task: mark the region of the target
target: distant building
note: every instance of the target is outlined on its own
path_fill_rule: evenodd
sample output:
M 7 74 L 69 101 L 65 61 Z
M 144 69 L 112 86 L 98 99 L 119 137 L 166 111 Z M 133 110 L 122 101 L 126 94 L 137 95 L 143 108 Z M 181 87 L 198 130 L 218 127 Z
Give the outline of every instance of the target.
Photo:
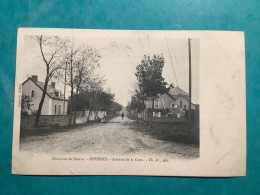
M 41 115 L 67 115 L 67 110 L 68 102 L 66 99 L 64 104 L 64 96 L 61 92 L 61 91 L 55 88 L 55 82 L 50 82 L 52 83 L 47 86 L 47 89 L 44 101 L 42 108 Z M 32 114 L 37 112 L 39 104 L 41 100 L 42 95 L 44 86 L 44 82 L 38 81 L 38 77 L 37 75 L 33 75 L 33 76 L 29 78 L 22 83 L 22 95 L 25 96 L 29 96 L 31 100 L 33 105 L 31 106 L 29 110 L 22 110 L 28 113 L 28 115 L 32 115 Z
M 153 117 L 171 117 L 178 118 L 185 117 L 186 114 L 189 109 L 189 94 L 180 88 L 176 87 L 172 89 L 169 92 L 159 96 L 159 98 L 155 99 L 154 104 L 154 112 L 150 113 Z M 152 108 L 152 101 L 150 98 L 146 103 L 146 113 L 150 114 L 148 113 Z M 191 109 L 194 110 L 199 107 L 192 103 L 191 105 Z

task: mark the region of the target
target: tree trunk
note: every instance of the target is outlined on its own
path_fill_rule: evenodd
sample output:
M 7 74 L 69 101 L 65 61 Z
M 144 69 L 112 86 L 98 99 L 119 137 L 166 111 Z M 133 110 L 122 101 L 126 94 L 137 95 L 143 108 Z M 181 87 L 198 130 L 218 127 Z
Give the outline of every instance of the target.
M 142 117 L 141 115 L 142 120 L 145 120 L 144 114 L 144 110 L 145 108 L 142 109 Z M 143 105 L 144 108 L 145 103 L 145 102 L 144 98 L 145 100 L 144 95 L 143 93 L 143 100 L 142 98 Z
M 36 115 L 35 124 L 34 122 L 34 127 L 38 127 L 39 120 L 41 115 L 41 112 L 45 97 L 47 89 L 49 79 L 48 76 L 47 76 L 46 77 L 44 87 L 41 99 Z M 47 75 L 50 75 L 49 74 L 47 69 Z
M 70 111 L 69 124 L 70 126 L 72 124 L 72 120 L 73 106 L 73 98 L 74 100 L 73 95 L 73 86 L 71 86 L 71 92 L 70 105 Z
M 65 72 L 64 85 L 64 92 L 63 97 L 64 95 L 63 100 L 63 117 L 64 119 L 65 111 L 65 102 L 66 88 L 66 76 L 67 72 L 66 74 L 67 68 L 67 61 L 66 63 Z
M 97 102 L 97 105 L 96 105 L 96 110 L 95 110 L 95 118 L 94 118 L 94 121 L 96 122 L 97 121 L 97 115 L 98 115 L 98 106 L 99 106 L 99 102 L 98 102 L 99 97 L 98 94 L 96 95 L 96 102 Z M 98 93 L 98 92 L 97 92 Z
M 97 101 L 97 105 L 95 113 L 95 123 L 98 119 L 98 103 Z
M 149 128 L 151 131 L 151 127 L 153 120 L 154 105 L 155 97 L 152 97 L 152 116 L 149 124 Z
M 100 105 L 98 101 L 96 116 L 97 117 L 97 121 L 99 117 L 98 118 L 98 113 L 100 110 Z M 98 121 L 98 122 L 99 122 L 100 121 Z
M 152 97 L 152 111 L 154 111 L 154 103 L 155 99 L 156 98 Z
M 87 120 L 87 124 L 89 121 L 89 119 L 92 106 L 93 100 L 93 95 L 92 95 L 89 108 Z
M 71 102 L 70 111 L 69 126 L 71 126 L 72 122 L 72 118 L 73 106 L 73 102 L 74 104 L 73 99 L 74 99 L 73 96 L 73 89 L 74 91 L 73 84 L 73 56 L 72 58 L 73 52 L 73 48 L 71 48 L 70 63 L 70 78 L 71 94 Z
M 76 90 L 76 97 L 75 98 L 74 111 L 75 109 L 74 113 L 73 124 L 77 123 L 76 122 L 76 117 L 77 107 L 78 93 L 78 87 Z

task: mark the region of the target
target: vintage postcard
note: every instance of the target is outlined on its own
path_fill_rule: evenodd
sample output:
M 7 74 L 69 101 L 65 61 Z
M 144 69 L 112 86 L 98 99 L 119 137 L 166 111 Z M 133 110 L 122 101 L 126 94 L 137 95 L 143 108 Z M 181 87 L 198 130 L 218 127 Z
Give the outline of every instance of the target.
M 12 161 L 12 173 L 27 175 L 136 175 L 214 177 L 246 176 L 246 110 L 244 33 L 227 31 L 153 31 L 131 30 L 91 30 L 69 29 L 18 28 L 13 134 Z

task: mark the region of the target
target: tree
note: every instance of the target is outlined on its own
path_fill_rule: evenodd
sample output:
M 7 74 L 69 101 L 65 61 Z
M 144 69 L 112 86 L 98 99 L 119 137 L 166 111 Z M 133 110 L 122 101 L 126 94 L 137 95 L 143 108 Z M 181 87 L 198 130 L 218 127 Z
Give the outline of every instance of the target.
M 122 110 L 123 106 L 122 105 L 118 103 L 113 101 L 110 107 L 109 114 L 115 114 L 117 112 Z
M 103 89 L 103 85 L 105 81 L 102 76 L 98 75 L 93 75 L 85 84 L 83 90 L 85 93 L 89 93 L 90 94 L 89 111 L 88 115 L 87 122 L 89 122 L 90 112 L 94 107 L 96 107 L 95 105 L 99 103 L 96 103 L 98 99 L 100 93 Z M 96 113 L 97 115 L 97 112 Z
M 60 37 L 56 36 L 47 36 L 39 35 L 41 36 L 36 36 L 36 39 L 40 49 L 41 56 L 46 68 L 44 86 L 42 95 L 36 115 L 34 126 L 37 127 L 38 125 L 41 114 L 41 112 L 45 97 L 47 89 L 48 83 L 52 77 L 56 74 L 58 70 L 62 68 L 63 64 L 60 60 L 62 54 L 65 48 L 65 46 L 67 42 L 65 39 L 61 39 Z
M 163 69 L 165 61 L 163 55 L 154 55 L 152 59 L 148 56 L 144 56 L 144 58 L 141 62 L 136 68 L 136 72 L 135 75 L 137 79 L 138 84 L 138 88 L 136 91 L 138 99 L 143 101 L 148 98 L 148 99 L 152 99 L 152 109 L 154 109 L 154 102 L 155 98 L 158 98 L 160 94 L 161 95 L 168 92 L 173 86 L 172 84 L 168 86 L 168 84 L 163 77 L 162 74 Z
M 141 112 L 146 107 L 141 98 L 136 94 L 137 95 L 133 95 L 131 98 L 130 107 L 131 110 L 137 110 L 137 112 Z
M 101 57 L 98 51 L 94 48 L 87 47 L 84 45 L 75 44 L 73 39 L 69 39 L 68 49 L 66 53 L 63 57 L 63 62 L 66 66 L 65 71 L 59 72 L 58 78 L 66 78 L 63 84 L 70 86 L 69 111 L 70 115 L 69 124 L 74 124 L 76 119 L 77 103 L 79 92 L 85 90 L 86 86 L 88 86 L 93 77 L 94 73 L 99 66 L 99 61 Z M 75 118 L 72 120 L 72 116 Z
M 69 125 L 73 124 L 72 123 L 72 114 L 74 106 L 73 104 L 74 102 L 74 88 L 76 83 L 75 82 L 75 65 L 77 62 L 77 54 L 79 50 L 75 48 L 73 40 L 69 40 L 68 49 L 66 53 L 63 57 L 63 60 L 66 64 L 65 73 L 61 72 L 60 72 L 59 76 L 61 77 L 65 77 L 66 79 L 64 82 L 66 83 L 64 84 L 70 86 L 70 98 L 69 115 L 70 113 L 69 121 Z
M 103 90 L 98 90 L 100 91 L 80 91 L 78 95 L 77 108 L 77 110 L 84 111 L 87 109 L 89 110 L 88 116 L 90 116 L 90 111 L 95 111 L 95 119 L 99 118 L 98 117 L 98 111 L 106 111 L 108 115 L 109 114 L 113 114 L 117 111 L 119 111 L 122 109 L 122 105 L 118 104 L 119 103 L 114 102 L 114 94 L 111 93 Z M 89 118 L 86 120 L 89 121 Z M 73 95 L 76 96 L 76 95 L 77 94 Z
M 76 112 L 78 96 L 80 90 L 84 90 L 84 87 L 89 84 L 89 82 L 95 71 L 98 66 L 99 68 L 99 61 L 101 57 L 99 54 L 99 52 L 95 49 L 87 47 L 82 47 L 84 48 L 79 49 L 79 53 L 77 61 L 75 65 L 75 80 L 74 78 L 76 94 L 75 97 L 75 106 L 74 119 L 73 123 L 75 123 L 76 117 Z
M 21 111 L 27 113 L 28 113 L 29 109 L 30 111 L 31 106 L 33 106 L 32 101 L 30 97 L 31 96 L 25 95 L 23 95 L 21 101 Z

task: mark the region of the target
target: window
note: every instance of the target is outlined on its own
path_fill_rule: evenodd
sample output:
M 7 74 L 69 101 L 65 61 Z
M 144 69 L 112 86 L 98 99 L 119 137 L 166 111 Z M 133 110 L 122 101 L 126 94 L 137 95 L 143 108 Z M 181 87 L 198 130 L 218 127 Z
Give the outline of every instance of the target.
M 173 103 L 171 104 L 171 108 L 177 108 L 177 105 Z
M 59 93 L 60 92 L 56 91 L 54 93 L 56 97 L 59 97 Z
M 31 90 L 31 97 L 35 97 L 35 90 Z
M 180 101 L 180 108 L 182 108 L 182 101 Z
M 54 115 L 56 115 L 57 109 L 57 105 L 55 105 Z
M 161 112 L 158 112 L 158 117 L 161 117 Z
M 184 105 L 184 110 L 186 110 L 186 105 Z
M 159 108 L 160 106 L 159 107 L 159 102 L 160 101 L 156 100 L 154 102 L 154 108 Z
M 61 115 L 61 105 L 59 105 L 59 113 L 57 114 Z

